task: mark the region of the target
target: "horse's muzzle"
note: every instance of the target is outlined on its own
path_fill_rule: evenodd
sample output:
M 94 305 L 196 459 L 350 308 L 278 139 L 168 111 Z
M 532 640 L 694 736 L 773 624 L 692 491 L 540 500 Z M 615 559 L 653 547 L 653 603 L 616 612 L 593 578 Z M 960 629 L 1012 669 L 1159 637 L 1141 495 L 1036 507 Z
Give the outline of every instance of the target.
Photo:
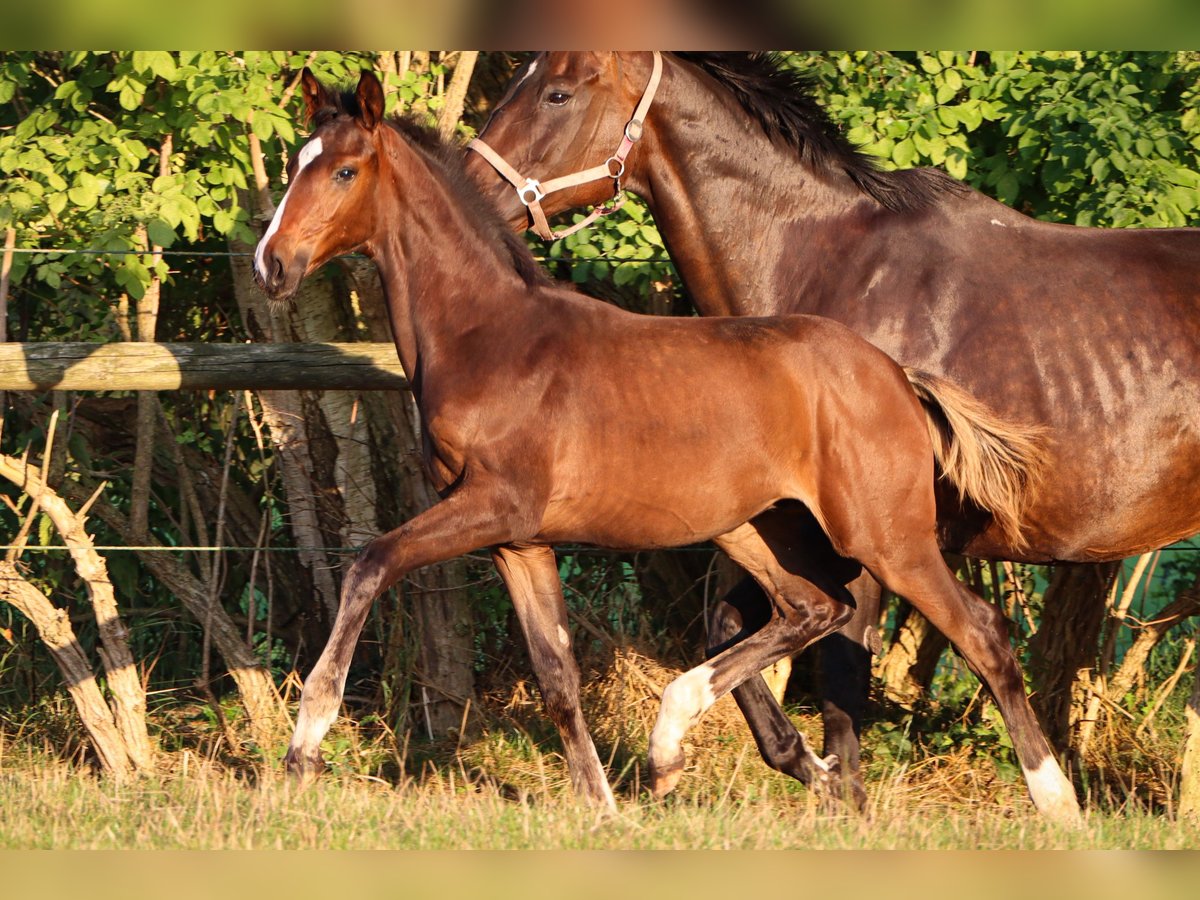
M 254 271 L 254 279 L 274 304 L 286 304 L 293 298 L 307 270 L 307 255 L 297 255 L 287 264 L 278 254 L 268 251 L 255 260 Z

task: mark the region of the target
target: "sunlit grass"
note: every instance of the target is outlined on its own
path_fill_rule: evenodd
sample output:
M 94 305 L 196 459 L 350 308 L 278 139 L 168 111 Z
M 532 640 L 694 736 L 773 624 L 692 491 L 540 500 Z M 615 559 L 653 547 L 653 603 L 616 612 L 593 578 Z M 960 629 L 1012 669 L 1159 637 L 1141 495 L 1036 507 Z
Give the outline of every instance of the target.
M 79 768 L 45 758 L 6 759 L 0 774 L 0 848 L 81 849 L 458 849 L 883 848 L 1183 848 L 1200 846 L 1200 827 L 1137 811 L 1090 813 L 1082 831 L 1065 831 L 1036 817 L 1027 803 L 951 804 L 919 800 L 902 782 L 872 784 L 872 804 L 868 817 L 825 811 L 798 792 L 735 800 L 731 791 L 715 802 L 690 797 L 658 804 L 643 797 L 622 797 L 617 815 L 605 818 L 579 805 L 552 780 L 543 792 L 511 795 L 494 782 L 439 775 L 395 786 L 364 777 L 331 776 L 301 793 L 277 776 L 257 777 L 186 756 L 169 772 L 121 785 L 83 773 Z
M 243 745 L 231 748 L 200 707 L 160 708 L 154 717 L 161 753 L 157 772 L 121 785 L 92 773 L 68 703 L 44 703 L 0 730 L 0 849 L 30 848 L 251 849 L 488 849 L 1121 848 L 1200 848 L 1200 824 L 1175 819 L 1168 802 L 1175 785 L 1160 777 L 1152 790 L 1091 776 L 1085 792 L 1086 824 L 1080 831 L 1066 831 L 1037 817 L 1003 735 L 990 724 L 990 714 L 942 720 L 891 715 L 871 722 L 864 737 L 864 765 L 869 801 L 864 816 L 819 800 L 799 783 L 769 770 L 761 761 L 742 718 L 729 698 L 722 699 L 687 737 L 688 769 L 667 802 L 655 802 L 644 792 L 643 775 L 647 737 L 657 711 L 657 695 L 673 673 L 634 652 L 624 652 L 585 687 L 585 710 L 618 800 L 618 814 L 604 817 L 577 803 L 551 727 L 531 686 L 518 683 L 502 696 L 488 698 L 483 733 L 448 744 L 431 745 L 393 734 L 371 716 L 341 718 L 323 745 L 329 768 L 315 786 L 300 792 L 279 772 L 279 755 L 287 738 L 263 754 Z M 820 719 L 812 710 L 792 709 L 793 720 L 819 747 Z M 1128 752 L 1112 755 L 1114 769 L 1135 774 Z M 1142 765 L 1140 779 L 1173 768 Z M 1174 733 L 1154 742 L 1155 747 L 1179 746 Z M 237 731 L 236 704 L 225 715 Z M 1124 737 L 1115 731 L 1107 740 L 1116 747 Z

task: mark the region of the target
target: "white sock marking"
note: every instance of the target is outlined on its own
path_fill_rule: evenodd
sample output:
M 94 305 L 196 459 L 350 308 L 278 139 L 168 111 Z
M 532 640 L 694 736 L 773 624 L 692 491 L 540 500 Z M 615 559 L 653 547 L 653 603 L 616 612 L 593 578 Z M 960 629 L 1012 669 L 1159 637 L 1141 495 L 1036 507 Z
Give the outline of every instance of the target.
M 662 762 L 679 756 L 681 742 L 687 731 L 695 722 L 716 700 L 711 681 L 715 671 L 707 662 L 687 672 L 670 683 L 664 691 L 659 715 L 651 735 L 649 752 L 651 760 Z
M 1048 756 L 1033 770 L 1022 767 L 1027 783 L 1030 795 L 1039 811 L 1052 819 L 1069 824 L 1078 824 L 1080 820 L 1078 801 L 1073 787 L 1053 758 Z
M 300 151 L 297 157 L 297 167 L 295 175 L 289 188 L 285 193 L 265 234 L 256 247 L 254 262 L 255 269 L 264 283 L 268 277 L 263 260 L 267 244 L 275 234 L 283 217 L 286 202 L 292 186 L 298 179 L 300 174 L 306 166 L 322 152 L 323 148 L 321 138 L 315 138 L 307 143 Z

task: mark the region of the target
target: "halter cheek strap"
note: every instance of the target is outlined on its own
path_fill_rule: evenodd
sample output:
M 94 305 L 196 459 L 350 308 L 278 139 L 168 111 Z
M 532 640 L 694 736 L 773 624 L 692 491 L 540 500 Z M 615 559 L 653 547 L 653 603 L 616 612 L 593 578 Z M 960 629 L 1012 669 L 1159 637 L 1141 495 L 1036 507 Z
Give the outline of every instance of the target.
M 515 188 L 520 202 L 527 207 L 533 221 L 532 230 L 544 240 L 557 240 L 574 233 L 591 224 L 601 216 L 614 212 L 623 205 L 625 198 L 620 182 L 625 170 L 625 161 L 630 151 L 643 134 L 645 119 L 662 77 L 662 59 L 660 51 L 653 51 L 653 66 L 650 78 L 633 115 L 626 125 L 622 138 L 615 152 L 600 165 L 542 182 L 530 177 L 523 176 L 500 155 L 479 137 L 467 143 L 467 148 L 480 154 Z M 597 207 L 582 221 L 564 229 L 552 230 L 539 202 L 550 193 L 605 178 L 614 180 L 614 198 L 606 204 Z

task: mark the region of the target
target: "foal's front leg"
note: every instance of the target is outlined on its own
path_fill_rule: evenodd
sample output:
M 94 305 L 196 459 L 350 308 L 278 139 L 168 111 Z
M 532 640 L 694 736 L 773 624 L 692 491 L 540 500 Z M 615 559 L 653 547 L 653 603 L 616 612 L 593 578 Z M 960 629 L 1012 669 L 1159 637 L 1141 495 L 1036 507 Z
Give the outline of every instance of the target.
M 555 724 L 561 737 L 569 771 L 576 793 L 595 806 L 616 810 L 613 794 L 581 711 L 579 698 L 580 674 L 572 650 L 565 602 L 553 550 L 546 546 L 506 546 L 493 550 L 493 559 L 509 590 L 522 628 L 547 713 Z
M 353 652 L 373 601 L 410 571 L 512 539 L 512 520 L 501 512 L 508 506 L 500 495 L 484 487 L 466 482 L 447 498 L 396 529 L 372 541 L 355 560 L 343 582 L 340 606 L 329 638 L 323 653 L 305 680 L 296 727 L 285 761 L 289 772 L 307 781 L 321 769 L 320 743 L 337 717 Z

